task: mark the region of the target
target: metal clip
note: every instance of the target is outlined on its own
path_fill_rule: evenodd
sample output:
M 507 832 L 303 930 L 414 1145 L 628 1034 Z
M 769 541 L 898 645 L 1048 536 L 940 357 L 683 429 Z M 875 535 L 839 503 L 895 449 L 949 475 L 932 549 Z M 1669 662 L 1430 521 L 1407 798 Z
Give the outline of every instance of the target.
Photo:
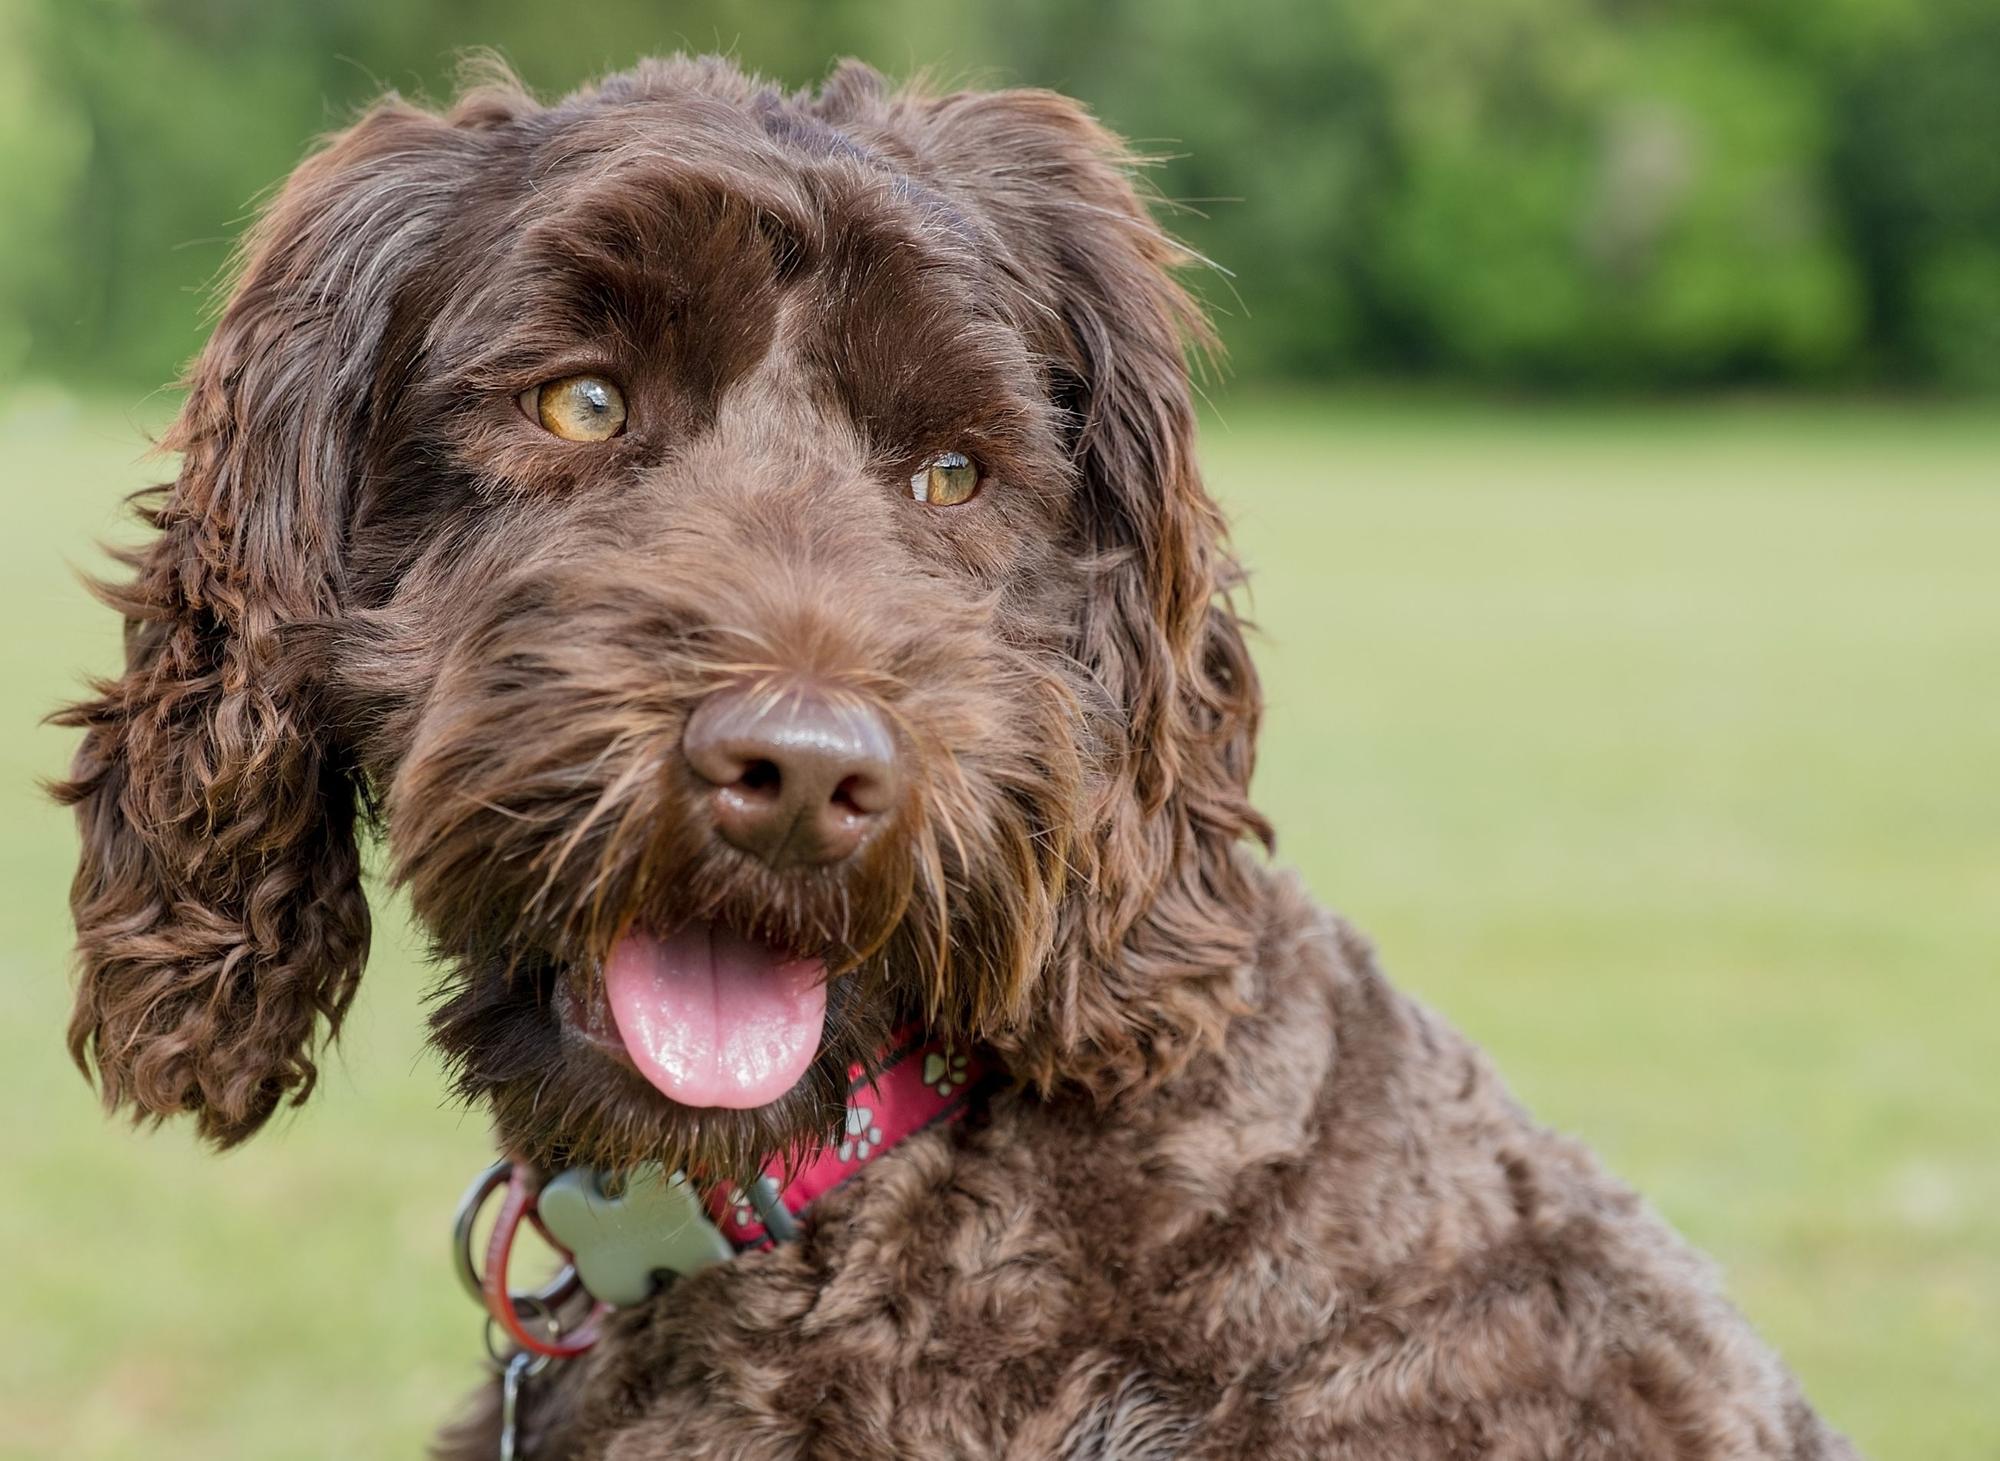
M 496 1344 L 495 1325 L 490 1315 L 483 1329 L 483 1339 L 490 1359 L 498 1372 L 501 1384 L 499 1451 L 500 1461 L 520 1461 L 524 1454 L 520 1445 L 520 1404 L 526 1382 L 543 1371 L 549 1363 L 549 1357 L 518 1349 L 502 1354 Z M 543 1309 L 537 1316 L 549 1325 L 553 1333 L 555 1326 L 553 1316 Z
M 515 1351 L 502 1373 L 501 1429 L 499 1439 L 499 1461 L 517 1461 L 521 1454 L 519 1447 L 519 1410 L 520 1392 L 525 1381 L 535 1370 L 536 1364 L 545 1362 L 545 1357 L 531 1355 L 525 1351 Z

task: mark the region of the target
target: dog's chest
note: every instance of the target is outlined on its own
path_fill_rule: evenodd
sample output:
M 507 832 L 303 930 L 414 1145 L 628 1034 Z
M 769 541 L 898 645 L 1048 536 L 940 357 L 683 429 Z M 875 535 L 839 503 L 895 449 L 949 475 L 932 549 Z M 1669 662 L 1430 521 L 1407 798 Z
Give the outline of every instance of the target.
M 1190 1164 L 1151 1136 L 1025 1105 L 1000 1108 L 982 1131 L 926 1133 L 825 1203 L 804 1243 L 700 1273 L 647 1309 L 619 1318 L 593 1362 L 582 1412 L 597 1422 L 604 1455 L 643 1456 L 672 1436 L 675 1456 L 1172 1454 L 1191 1441 L 1192 1419 L 1255 1373 L 1281 1373 L 1323 1333 L 1332 1298 L 1325 1276 L 1293 1271 L 1296 1257 L 1267 1242 L 1279 1195 L 1255 1182 L 1190 1186 Z M 1180 1139 L 1200 1151 L 1203 1133 L 1190 1126 Z
M 1846 1457 L 1712 1287 L 1702 1264 L 1578 1149 L 1528 1124 L 1475 1051 L 1373 977 L 1341 979 L 1308 967 L 1270 1017 L 1241 1023 L 1209 1075 L 1195 1074 L 1141 1111 L 1103 1112 L 1003 1098 L 983 1126 L 924 1132 L 821 1202 L 802 1242 L 698 1273 L 654 1302 L 618 1316 L 595 1353 L 558 1382 L 545 1461 L 581 1458 L 984 1456 L 1016 1458 L 1309 1456 L 1384 1461 L 1478 1455 Z M 1679 1447 L 1674 1427 L 1692 1414 L 1709 1446 Z

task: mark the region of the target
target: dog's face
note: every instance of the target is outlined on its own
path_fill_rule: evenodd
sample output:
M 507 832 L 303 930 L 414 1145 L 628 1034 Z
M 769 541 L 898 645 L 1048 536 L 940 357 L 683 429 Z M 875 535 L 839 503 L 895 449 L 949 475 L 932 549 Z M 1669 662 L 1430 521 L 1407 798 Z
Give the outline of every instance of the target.
M 852 67 L 812 98 L 781 98 L 716 62 L 649 65 L 548 109 L 501 85 L 472 93 L 445 117 L 385 104 L 302 167 L 262 223 L 174 434 L 184 468 L 150 513 L 159 532 L 110 599 L 128 615 L 128 673 L 71 714 L 88 732 L 71 783 L 85 837 L 74 897 L 83 969 L 72 1039 L 113 1104 L 194 1113 L 212 1140 L 237 1141 L 312 1084 L 314 1045 L 350 1001 L 368 941 L 354 823 L 370 815 L 449 974 L 432 1023 L 465 1093 L 490 1102 L 510 1150 L 548 1165 L 666 1160 L 730 1175 L 830 1131 L 849 1080 L 901 1020 L 993 1044 L 1023 1078 L 1118 1089 L 1172 1068 L 1215 1029 L 1249 956 L 1234 843 L 1262 827 L 1246 804 L 1256 687 L 1229 607 L 1220 523 L 1195 474 L 1181 336 L 1193 319 L 1111 142 L 1076 107 L 1041 93 L 898 98 Z

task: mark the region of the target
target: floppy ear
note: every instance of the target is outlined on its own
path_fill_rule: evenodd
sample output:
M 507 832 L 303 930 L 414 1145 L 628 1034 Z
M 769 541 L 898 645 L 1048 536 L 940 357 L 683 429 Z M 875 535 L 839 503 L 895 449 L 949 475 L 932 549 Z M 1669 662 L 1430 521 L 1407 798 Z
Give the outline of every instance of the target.
M 189 373 L 187 401 L 165 444 L 183 455 L 178 480 L 147 495 L 141 515 L 155 531 L 144 547 L 121 555 L 134 577 L 97 590 L 125 619 L 125 673 L 57 718 L 86 732 L 68 780 L 53 790 L 77 811 L 83 850 L 71 891 L 81 969 L 68 1041 L 87 1075 L 93 1065 L 105 1105 L 152 1117 L 192 1112 L 205 1139 L 225 1148 L 255 1132 L 286 1097 L 302 1101 L 313 1085 L 319 1026 L 335 1031 L 355 992 L 370 936 L 355 835 L 357 788 L 314 713 L 312 688 L 286 653 L 286 626 L 336 613 L 342 597 L 337 552 L 357 450 L 396 296 L 444 215 L 446 122 L 391 101 L 379 107 L 298 168 L 245 244 L 239 279 L 211 340 Z
M 1058 956 L 1041 1028 L 1017 1055 L 1030 1073 L 1112 1090 L 1168 1074 L 1219 1032 L 1255 952 L 1245 910 L 1254 906 L 1238 844 L 1247 836 L 1270 842 L 1269 826 L 1247 801 L 1261 696 L 1229 593 L 1238 577 L 1221 514 L 1200 480 L 1186 350 L 1210 342 L 1200 311 L 1173 276 L 1190 257 L 1154 223 L 1133 184 L 1133 157 L 1078 104 L 1053 92 L 1020 91 L 952 96 L 930 104 L 934 158 L 955 184 L 973 191 L 999 230 L 1027 307 L 1021 318 L 1051 363 L 1055 392 L 1073 420 L 1078 547 L 1095 568 L 1078 627 L 1078 654 L 1119 714 L 1085 897 L 1071 900 L 1072 929 Z

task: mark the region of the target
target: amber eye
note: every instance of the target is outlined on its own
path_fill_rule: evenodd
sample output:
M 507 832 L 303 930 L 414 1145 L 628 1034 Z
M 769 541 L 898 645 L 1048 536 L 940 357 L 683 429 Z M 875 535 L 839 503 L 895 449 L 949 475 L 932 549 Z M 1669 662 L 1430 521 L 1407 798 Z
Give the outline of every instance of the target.
M 621 433 L 626 421 L 626 407 L 621 389 L 607 378 L 587 373 L 553 380 L 524 392 L 519 401 L 524 412 L 555 436 L 574 442 L 601 442 Z
M 934 506 L 952 506 L 964 503 L 976 494 L 981 481 L 979 469 L 965 454 L 953 451 L 934 457 L 915 473 L 910 481 L 912 496 L 918 502 Z

